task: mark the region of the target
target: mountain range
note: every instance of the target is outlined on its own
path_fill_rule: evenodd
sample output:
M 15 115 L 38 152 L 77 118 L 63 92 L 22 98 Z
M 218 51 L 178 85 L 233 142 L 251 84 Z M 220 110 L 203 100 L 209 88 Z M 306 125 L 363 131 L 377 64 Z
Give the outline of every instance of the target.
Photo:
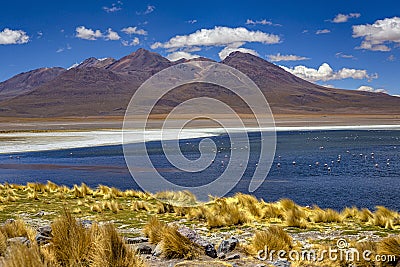
M 115 116 L 123 115 L 130 100 L 135 91 L 143 82 L 154 74 L 168 67 L 186 61 L 184 59 L 172 62 L 158 54 L 143 49 L 138 50 L 118 60 L 110 58 L 98 59 L 92 57 L 87 59 L 80 64 L 68 69 L 58 67 L 50 68 L 42 68 L 19 74 L 5 81 L 0 83 L 0 117 L 56 117 Z M 233 52 L 220 63 L 236 68 L 251 78 L 258 86 L 266 97 L 274 114 L 400 114 L 400 98 L 388 94 L 329 88 L 311 83 L 289 73 L 278 66 L 254 55 L 238 52 Z M 155 113 L 166 113 L 184 100 L 199 96 L 208 96 L 220 99 L 232 107 L 239 113 L 249 113 L 248 109 L 234 94 L 223 88 L 207 84 L 192 84 L 179 87 L 168 94 L 160 101 Z M 211 60 L 204 58 L 199 58 L 193 60 Z

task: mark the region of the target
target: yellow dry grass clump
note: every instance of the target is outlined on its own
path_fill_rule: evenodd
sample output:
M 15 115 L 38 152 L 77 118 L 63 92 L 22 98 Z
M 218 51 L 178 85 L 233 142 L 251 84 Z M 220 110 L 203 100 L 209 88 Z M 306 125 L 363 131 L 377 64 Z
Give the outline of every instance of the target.
M 29 267 L 34 267 L 61 266 L 59 265 L 48 265 L 47 261 L 43 260 L 41 254 L 37 245 L 30 247 L 20 244 L 18 244 L 11 247 L 9 252 L 6 257 L 1 260 L 1 266 L 10 267 L 22 267 L 20 266 Z
M 35 242 L 31 239 L 32 246 L 20 245 L 12 245 L 9 249 L 9 251 L 1 261 L 1 266 L 24 267 L 48 266 L 83 267 L 111 267 L 115 266 L 122 267 L 144 267 L 145 265 L 139 256 L 137 256 L 133 250 L 125 244 L 113 225 L 109 224 L 100 226 L 95 224 L 87 228 L 72 216 L 68 211 L 63 215 L 52 223 L 52 238 L 49 245 L 44 247 L 38 247 Z M 25 229 L 23 225 L 19 222 L 11 226 L 2 226 L 0 233 L 0 250 L 6 251 L 2 247 L 2 235 L 7 236 L 7 233 L 12 233 L 19 236 L 29 235 L 29 230 Z
M 11 220 L 6 222 L 5 224 L 0 227 L 0 232 L 8 238 L 19 237 L 27 237 L 29 240 L 33 241 L 35 237 L 36 233 L 36 231 L 32 228 L 27 225 L 22 219 L 18 219 L 16 220 Z
M 133 201 L 131 204 L 131 210 L 134 211 L 141 211 L 139 210 L 149 211 L 151 209 L 149 205 L 144 201 Z
M 53 237 L 51 241 L 51 245 L 54 255 L 56 259 L 60 264 L 64 266 L 81 265 L 86 265 L 90 262 L 89 253 L 91 249 L 91 233 L 80 224 L 70 213 L 66 212 L 65 215 L 53 222 L 52 227 L 52 231 Z
M 319 208 L 320 207 L 315 206 L 312 211 L 311 220 L 315 223 L 330 223 L 334 222 L 339 223 L 343 221 L 343 220 L 340 214 L 336 211 L 332 209 L 328 209 L 324 210 Z
M 168 259 L 180 258 L 181 259 L 192 259 L 196 257 L 200 254 L 200 250 L 198 246 L 181 234 L 180 234 L 175 226 L 170 226 L 160 221 L 156 217 L 152 217 L 145 226 L 143 230 L 144 235 L 149 238 L 149 242 L 153 244 L 160 244 L 163 256 Z
M 227 226 L 240 225 L 249 222 L 249 216 L 247 211 L 239 208 L 239 206 L 236 201 L 232 198 L 220 198 L 215 201 L 206 211 L 206 219 L 208 227 L 215 228 Z
M 400 237 L 398 234 L 397 236 L 393 236 L 382 239 L 377 245 L 377 253 L 380 255 L 390 255 L 395 256 L 395 260 L 390 262 L 386 262 L 387 265 L 390 265 L 395 266 L 398 261 L 399 263 L 400 257 Z
M 370 251 L 372 253 L 369 256 L 370 259 L 374 259 L 376 254 L 377 249 L 377 245 L 376 242 L 370 241 L 364 241 L 362 242 L 356 242 L 354 246 L 353 246 L 358 252 L 362 253 L 366 251 Z M 376 262 L 372 260 L 367 260 L 362 257 L 362 256 L 357 259 L 355 259 L 355 262 L 356 266 L 363 267 L 374 267 L 376 266 Z
M 165 258 L 170 259 L 178 258 L 179 259 L 192 259 L 196 257 L 200 254 L 200 248 L 183 235 L 181 235 L 175 227 L 167 227 L 163 229 L 162 244 L 162 254 Z
M 277 226 L 272 226 L 265 230 L 261 231 L 257 231 L 252 239 L 250 244 L 247 249 L 250 254 L 256 255 L 260 251 L 265 251 L 263 252 L 274 250 L 276 251 L 283 250 L 287 252 L 293 247 L 293 243 L 292 239 L 281 227 Z
M 99 228 L 97 225 L 93 226 L 92 233 L 92 237 L 93 247 L 90 254 L 90 258 L 91 262 L 90 266 L 97 267 L 111 266 L 131 267 L 135 266 L 139 267 L 144 265 L 143 261 L 136 255 L 134 251 L 126 246 L 121 237 L 117 232 L 114 226 L 110 224 L 107 224 Z
M 388 229 L 393 229 L 394 227 L 394 220 L 399 216 L 397 212 L 388 209 L 382 206 L 377 206 L 376 209 L 375 213 L 373 215 L 373 224 L 376 226 L 382 227 Z
M 162 222 L 156 217 L 155 216 L 151 218 L 144 227 L 143 230 L 144 235 L 149 238 L 149 242 L 152 244 L 156 244 L 160 242 L 162 239 L 164 229 L 166 226 L 166 224 Z
M 164 192 L 155 193 L 154 198 L 165 203 L 176 206 L 180 206 L 187 207 L 196 205 L 198 203 L 196 198 L 195 195 L 188 191 L 176 191 L 178 192 L 172 191 L 162 191 Z
M 1 230 L 0 233 L 0 256 L 4 256 L 6 252 L 7 248 L 7 237 Z

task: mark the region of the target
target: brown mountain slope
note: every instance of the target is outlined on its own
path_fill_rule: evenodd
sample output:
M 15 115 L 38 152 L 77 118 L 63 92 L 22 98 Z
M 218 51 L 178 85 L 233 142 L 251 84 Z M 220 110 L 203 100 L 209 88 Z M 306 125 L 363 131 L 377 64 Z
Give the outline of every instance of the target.
M 131 97 L 141 83 L 155 73 L 178 62 L 171 62 L 158 54 L 141 49 L 106 66 L 98 67 L 92 67 L 98 63 L 96 59 L 89 59 L 79 67 L 65 71 L 54 78 L 15 98 L 0 102 L 0 116 L 19 117 L 52 117 L 75 116 L 100 116 L 123 115 Z M 400 114 L 400 98 L 383 94 L 327 88 L 303 80 L 289 73 L 277 66 L 253 55 L 235 52 L 225 59 L 222 63 L 238 69 L 250 77 L 260 88 L 269 102 L 274 114 L 386 114 Z M 192 84 L 179 87 L 160 100 L 156 113 L 166 113 L 173 107 L 185 100 L 201 96 L 207 96 L 224 101 L 239 113 L 250 113 L 242 101 L 226 89 L 211 85 L 197 84 Z M 21 83 L 20 88 L 26 88 Z
M 380 113 L 384 113 L 388 114 L 393 113 L 400 114 L 400 98 L 381 93 L 376 93 L 348 90 L 329 88 L 317 85 L 304 80 L 287 72 L 281 68 L 258 57 L 252 55 L 239 52 L 234 52 L 221 62 L 235 68 L 241 71 L 251 78 L 259 87 L 267 98 L 272 110 L 276 113 L 347 113 L 351 114 L 355 113 L 362 114 L 366 113 L 371 114 Z
M 0 103 L 1 115 L 6 116 L 37 117 L 89 116 L 108 115 L 116 113 L 121 115 L 129 102 L 131 96 L 141 83 L 133 77 L 119 74 L 103 69 L 89 67 L 84 69 L 76 68 L 68 70 L 51 81 L 37 88 L 28 94 L 22 95 L 11 100 Z
M 54 79 L 56 77 L 65 71 L 65 69 L 57 67 L 52 68 L 41 68 L 27 72 L 19 74 L 5 81 L 0 83 L 0 101 L 2 101 L 21 95 L 28 93 L 43 84 Z

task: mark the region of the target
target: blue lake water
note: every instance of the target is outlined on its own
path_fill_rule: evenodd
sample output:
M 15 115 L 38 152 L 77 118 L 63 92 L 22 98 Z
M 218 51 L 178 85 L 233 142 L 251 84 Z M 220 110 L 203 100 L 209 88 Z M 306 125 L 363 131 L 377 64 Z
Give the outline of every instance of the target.
M 400 211 L 400 131 L 385 130 L 379 131 L 338 131 L 302 131 L 277 133 L 277 146 L 276 157 L 266 180 L 254 194 L 266 201 L 274 201 L 284 198 L 290 198 L 302 205 L 311 205 L 316 204 L 324 208 L 341 209 L 348 206 L 366 207 L 372 209 L 379 204 Z M 45 183 L 50 180 L 58 184 L 64 184 L 69 186 L 83 182 L 93 187 L 103 184 L 124 189 L 139 189 L 128 171 L 123 155 L 122 146 L 97 147 L 0 155 L 0 182 L 18 183 L 22 184 L 33 181 Z M 189 174 L 173 167 L 165 157 L 159 142 L 148 142 L 147 146 L 150 156 L 156 168 L 169 180 L 185 186 L 198 186 L 209 182 L 218 177 L 227 165 L 220 162 L 229 160 L 231 146 L 227 136 L 221 135 L 212 138 L 221 152 L 216 155 L 215 162 L 202 172 Z M 250 160 L 242 180 L 229 194 L 240 192 L 247 193 L 249 182 L 255 169 L 258 160 L 260 141 L 258 133 L 250 133 Z M 182 152 L 187 158 L 194 159 L 199 157 L 198 143 L 202 139 L 180 140 Z

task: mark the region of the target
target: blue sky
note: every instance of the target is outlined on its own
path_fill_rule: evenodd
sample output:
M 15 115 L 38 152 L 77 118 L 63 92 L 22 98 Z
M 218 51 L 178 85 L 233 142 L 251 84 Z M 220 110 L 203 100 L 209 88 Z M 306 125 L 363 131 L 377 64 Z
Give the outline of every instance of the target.
M 142 47 L 159 53 L 173 60 L 183 56 L 188 57 L 204 56 L 219 61 L 231 52 L 237 50 L 253 53 L 284 67 L 289 71 L 301 77 L 320 84 L 340 88 L 385 91 L 394 95 L 400 95 L 399 71 L 400 67 L 400 3 L 396 1 L 335 0 L 327 1 L 189 1 L 54 1 L 15 1 L 3 2 L 0 11 L 0 82 L 19 73 L 41 67 L 61 66 L 66 68 L 89 57 L 103 58 L 108 57 L 120 58 Z

